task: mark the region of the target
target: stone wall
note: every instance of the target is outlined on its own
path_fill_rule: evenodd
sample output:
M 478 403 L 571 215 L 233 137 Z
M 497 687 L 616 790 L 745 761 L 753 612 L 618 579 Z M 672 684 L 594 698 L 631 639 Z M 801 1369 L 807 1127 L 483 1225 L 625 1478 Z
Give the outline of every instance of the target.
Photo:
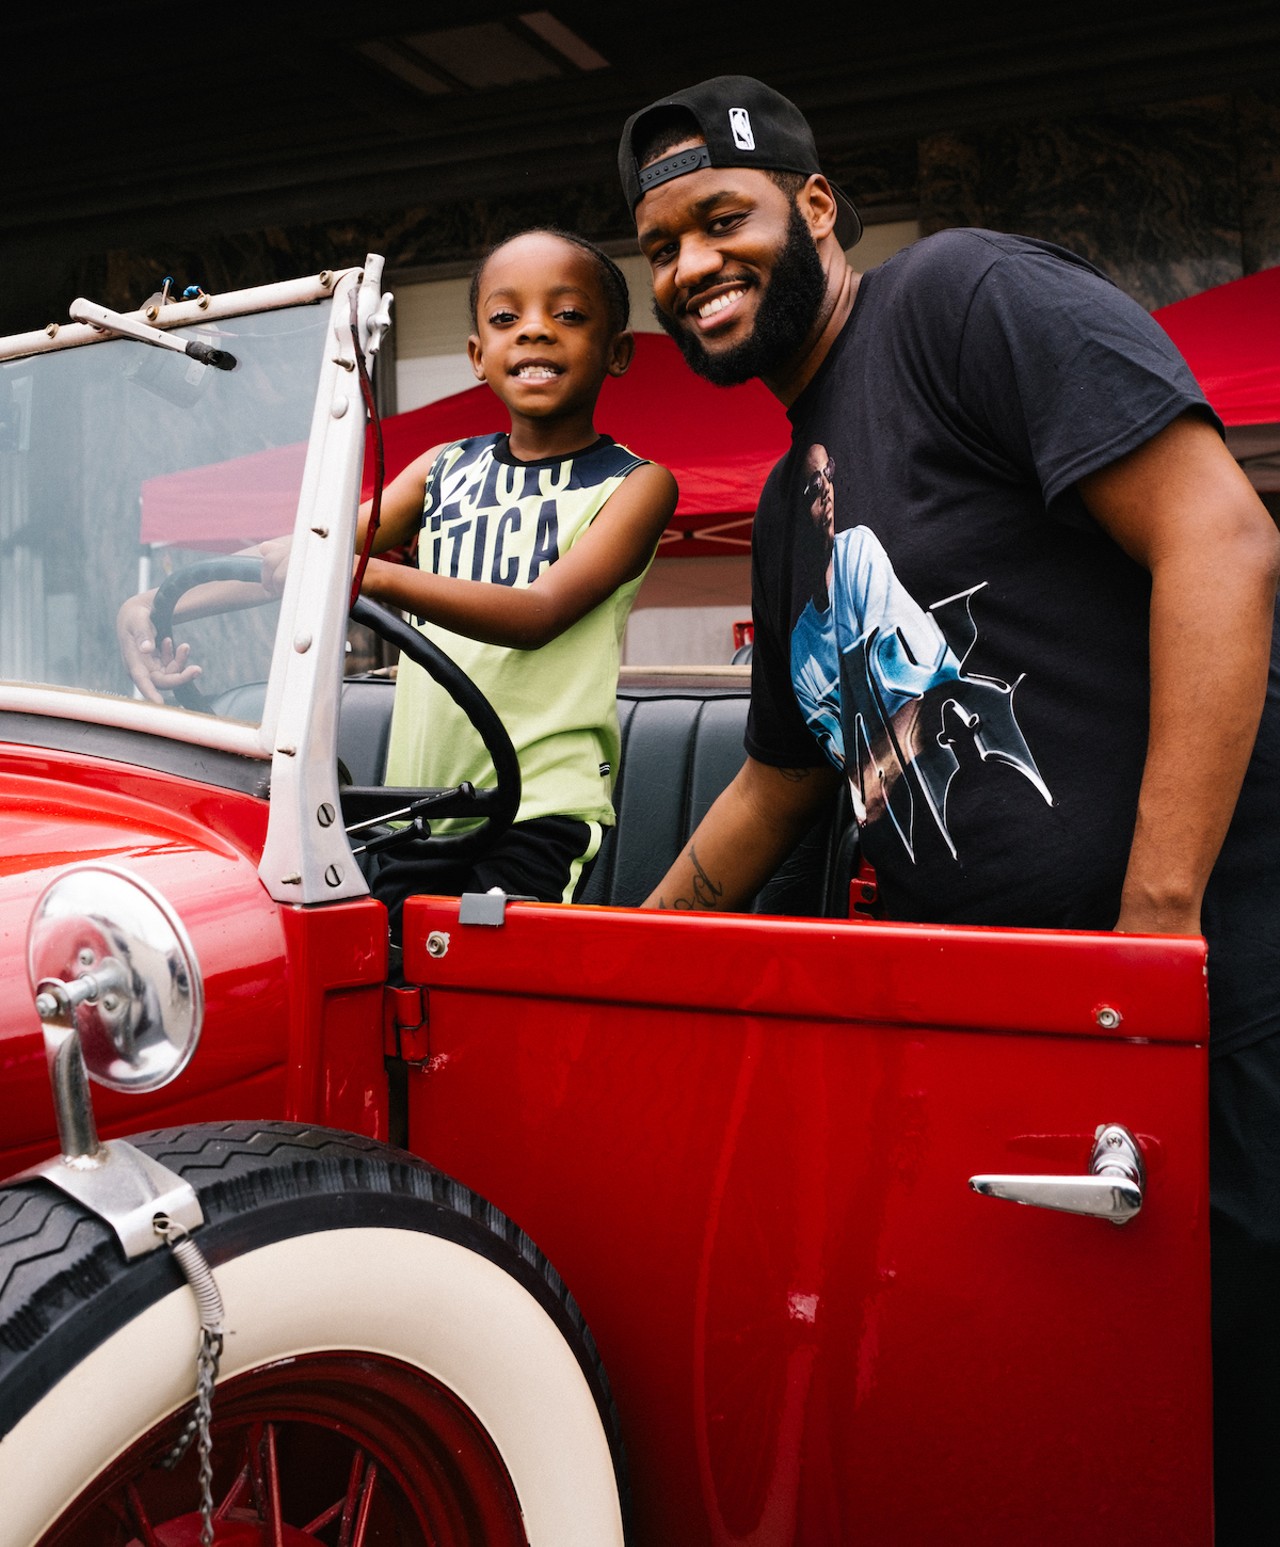
M 1280 262 L 1280 91 L 1181 101 L 1108 114 L 1007 123 L 886 145 L 869 145 L 829 159 L 828 170 L 872 219 L 917 214 L 926 233 L 955 225 L 983 225 L 1053 239 L 1089 257 L 1150 308 Z M 47 314 L 6 320 L 10 327 L 32 327 L 64 312 L 71 295 L 85 294 L 121 310 L 138 305 L 171 273 L 179 288 L 194 282 L 213 292 L 360 262 L 368 250 L 382 251 L 391 270 L 465 262 L 511 231 L 533 223 L 558 223 L 601 241 L 627 241 L 633 235 L 614 177 L 544 195 L 433 204 L 420 198 L 400 208 L 319 225 L 272 228 L 215 237 L 167 252 L 114 251 L 49 269 L 45 282 Z
M 1087 256 L 1150 309 L 1280 262 L 1280 95 L 1251 95 L 1157 105 L 1119 116 L 1002 125 L 978 132 L 934 135 L 920 142 L 918 206 L 923 231 L 972 224 L 1043 237 Z

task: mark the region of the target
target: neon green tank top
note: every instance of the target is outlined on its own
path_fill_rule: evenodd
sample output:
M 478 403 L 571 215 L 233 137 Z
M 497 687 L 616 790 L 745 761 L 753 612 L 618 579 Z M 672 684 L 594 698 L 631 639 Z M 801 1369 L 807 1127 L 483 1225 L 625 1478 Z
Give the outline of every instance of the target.
M 482 643 L 421 620 L 413 622 L 471 677 L 493 706 L 511 736 L 523 778 L 518 821 L 556 814 L 613 824 L 612 792 L 620 748 L 616 695 L 622 633 L 643 573 L 617 590 L 558 637 L 538 649 L 525 651 Z M 583 452 L 523 464 L 510 455 L 505 433 L 463 440 L 444 448 L 428 474 L 418 552 L 418 567 L 438 574 L 527 588 L 545 567 L 569 551 L 626 476 L 645 461 L 605 436 Z M 386 777 L 388 785 L 438 788 L 468 780 L 486 788 L 494 783 L 493 764 L 468 720 L 422 669 L 402 658 L 398 671 Z M 438 823 L 439 831 L 459 830 L 467 822 Z

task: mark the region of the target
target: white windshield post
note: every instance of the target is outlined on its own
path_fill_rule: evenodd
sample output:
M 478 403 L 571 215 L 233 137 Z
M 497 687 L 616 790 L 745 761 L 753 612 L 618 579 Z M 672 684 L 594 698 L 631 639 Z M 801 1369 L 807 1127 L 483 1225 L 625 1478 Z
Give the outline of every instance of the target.
M 387 325 L 387 302 L 381 294 L 382 257 L 370 254 L 362 273 L 346 274 L 335 289 L 329 342 L 317 397 L 263 723 L 273 734 L 270 820 L 259 875 L 273 899 L 306 904 L 364 895 L 368 889 L 344 836 L 337 780 L 337 725 L 365 435 L 365 415 L 350 326 L 352 288 L 358 286 L 359 340 L 367 361 L 371 361 Z

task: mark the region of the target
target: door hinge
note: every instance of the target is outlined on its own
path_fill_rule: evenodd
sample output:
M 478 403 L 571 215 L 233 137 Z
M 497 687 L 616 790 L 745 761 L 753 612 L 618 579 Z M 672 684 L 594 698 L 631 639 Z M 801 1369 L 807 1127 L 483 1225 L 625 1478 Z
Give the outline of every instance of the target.
M 419 987 L 409 988 L 388 988 L 385 993 L 384 1006 L 384 1051 L 388 1057 L 399 1058 L 409 1063 L 424 1064 L 429 1058 L 429 1029 L 426 990 Z

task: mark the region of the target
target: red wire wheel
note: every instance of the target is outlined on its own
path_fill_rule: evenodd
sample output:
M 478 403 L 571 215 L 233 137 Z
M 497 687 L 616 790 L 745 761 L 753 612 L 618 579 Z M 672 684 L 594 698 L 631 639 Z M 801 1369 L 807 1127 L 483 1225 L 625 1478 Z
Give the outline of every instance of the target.
M 405 1547 L 523 1547 L 526 1541 L 518 1501 L 504 1465 L 475 1417 L 440 1382 L 396 1361 L 360 1353 L 328 1353 L 295 1357 L 235 1378 L 216 1390 L 213 1430 L 215 1547 L 369 1547 L 378 1542 Z M 194 1444 L 172 1472 L 162 1465 L 182 1425 L 179 1420 L 158 1426 L 131 1447 L 76 1500 L 42 1540 L 52 1547 L 200 1547 L 202 1517 L 190 1507 L 199 1496 L 198 1461 Z
M 568 1547 L 623 1547 L 625 1487 L 618 1418 L 592 1337 L 562 1280 L 536 1246 L 491 1204 L 411 1155 L 332 1130 L 269 1122 L 198 1125 L 137 1136 L 135 1144 L 194 1185 L 206 1222 L 194 1234 L 222 1297 L 225 1338 L 212 1407 L 211 1490 L 217 1547 L 515 1547 L 531 1539 Z M 0 1188 L 0 1530 L 6 1547 L 200 1547 L 201 1459 L 194 1443 L 171 1470 L 165 1465 L 192 1412 L 198 1320 L 195 1300 L 171 1254 L 162 1248 L 127 1262 L 110 1228 L 44 1182 Z

